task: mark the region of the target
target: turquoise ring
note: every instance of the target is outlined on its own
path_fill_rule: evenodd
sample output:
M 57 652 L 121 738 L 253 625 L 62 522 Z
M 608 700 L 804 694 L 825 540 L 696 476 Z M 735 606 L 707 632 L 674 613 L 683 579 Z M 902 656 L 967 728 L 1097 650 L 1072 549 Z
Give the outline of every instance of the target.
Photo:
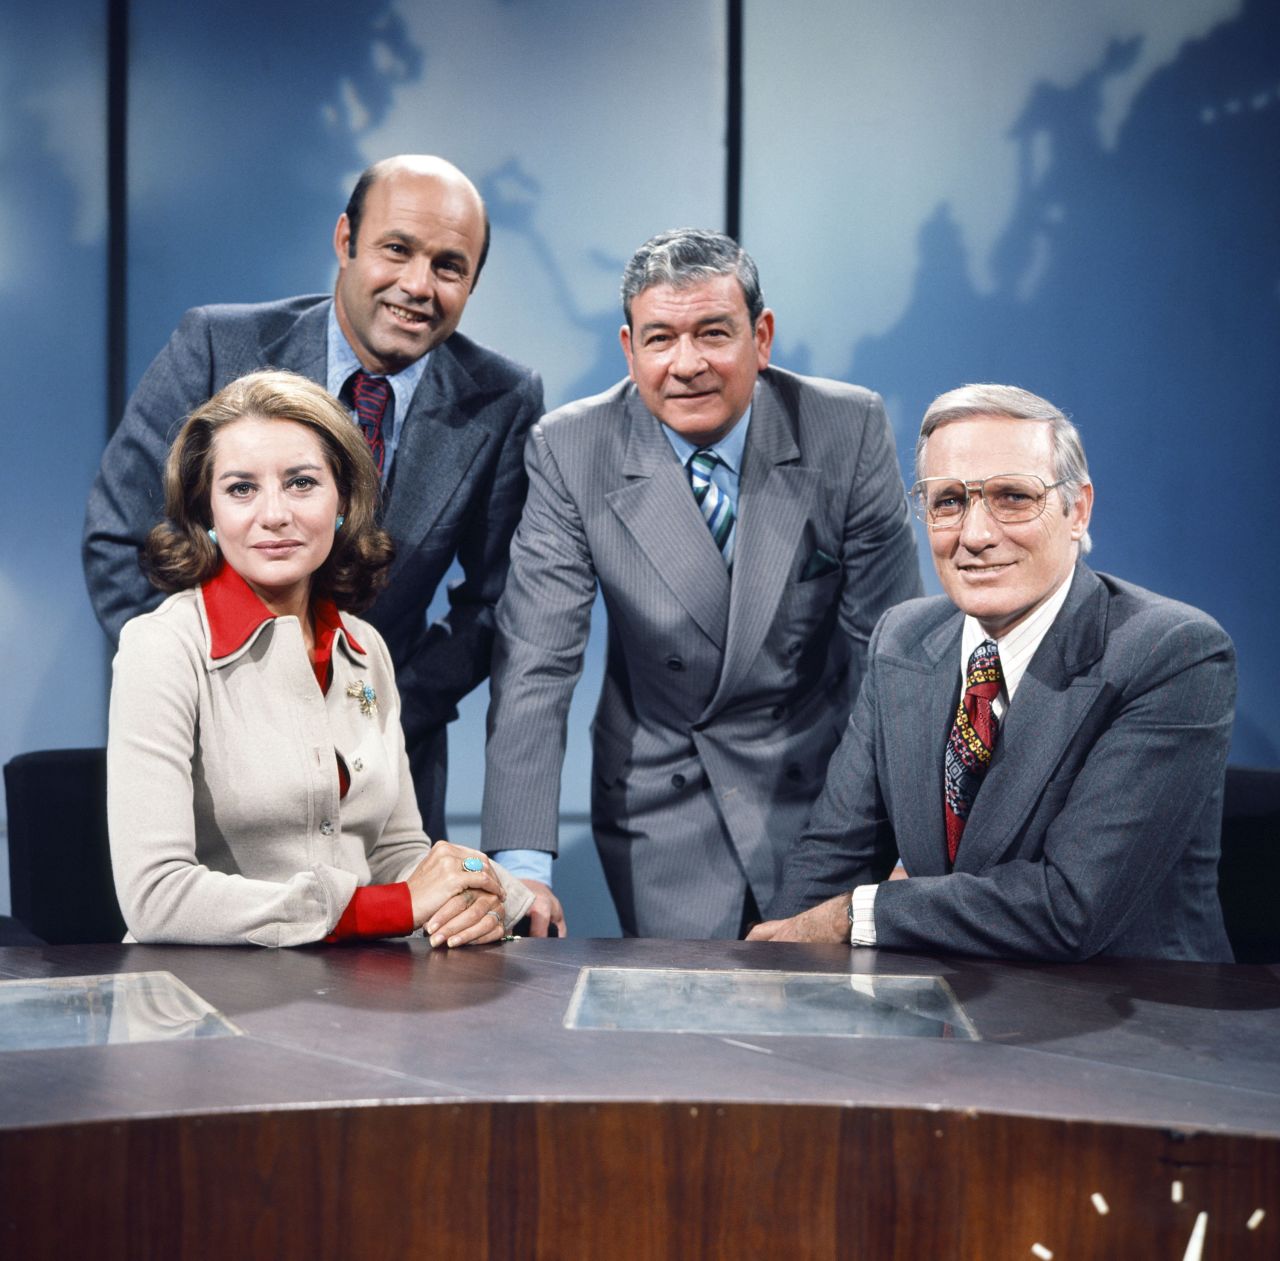
M 484 870 L 484 865 L 481 859 L 474 857 L 467 857 L 462 862 L 462 866 L 465 871 L 472 872 L 479 872 Z

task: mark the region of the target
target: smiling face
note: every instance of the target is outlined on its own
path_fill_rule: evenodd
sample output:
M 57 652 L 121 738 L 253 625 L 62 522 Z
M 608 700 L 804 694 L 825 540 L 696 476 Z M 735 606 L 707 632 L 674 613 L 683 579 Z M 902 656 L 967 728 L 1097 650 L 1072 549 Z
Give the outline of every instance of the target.
M 1056 590 L 1072 571 L 1091 512 L 1093 486 L 1085 484 L 1071 509 L 1065 511 L 1061 488 L 1050 491 L 1043 513 L 1033 521 L 1001 525 L 974 496 L 959 530 L 928 530 L 934 563 L 945 592 L 961 610 L 977 619 L 988 634 L 997 638 L 1015 627 Z M 1048 485 L 1057 480 L 1052 453 L 1052 437 L 1050 423 L 997 416 L 977 416 L 942 424 L 929 437 L 924 456 L 923 476 L 973 481 L 1001 473 L 1036 474 Z
M 484 211 L 479 196 L 469 181 L 447 163 L 393 166 L 368 188 L 358 229 L 354 257 L 350 255 L 351 225 L 345 213 L 339 218 L 333 242 L 340 269 L 335 291 L 335 312 L 342 331 L 366 370 L 378 375 L 397 373 L 449 337 L 456 329 L 472 288 L 484 245 Z
M 641 291 L 631 302 L 631 326 L 624 325 L 619 333 L 631 376 L 647 409 L 665 425 L 699 446 L 710 445 L 726 435 L 749 407 L 758 373 L 769 363 L 774 323 L 773 313 L 766 309 L 752 325 L 741 284 L 735 275 L 720 275 L 677 288 L 662 283 Z
M 219 547 L 227 563 L 240 574 L 273 613 L 306 616 L 313 574 L 323 565 L 333 547 L 337 514 L 342 510 L 337 482 L 322 442 L 314 430 L 297 422 L 249 415 L 219 428 L 213 444 L 210 507 Z

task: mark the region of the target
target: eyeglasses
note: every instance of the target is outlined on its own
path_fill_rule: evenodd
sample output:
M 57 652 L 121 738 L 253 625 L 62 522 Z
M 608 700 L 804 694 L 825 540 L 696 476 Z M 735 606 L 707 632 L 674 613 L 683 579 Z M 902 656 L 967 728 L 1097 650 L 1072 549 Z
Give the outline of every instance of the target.
M 999 474 L 972 481 L 943 477 L 926 478 L 914 484 L 910 492 L 916 516 L 932 530 L 951 530 L 961 527 L 975 493 L 991 517 L 1003 524 L 1023 523 L 1035 520 L 1043 513 L 1049 492 L 1065 484 L 1065 479 L 1047 485 L 1039 476 L 1025 474 Z

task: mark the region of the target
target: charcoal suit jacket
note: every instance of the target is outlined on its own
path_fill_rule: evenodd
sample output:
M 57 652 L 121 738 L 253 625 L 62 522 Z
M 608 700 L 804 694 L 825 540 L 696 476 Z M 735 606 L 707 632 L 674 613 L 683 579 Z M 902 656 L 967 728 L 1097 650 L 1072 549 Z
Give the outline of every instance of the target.
M 873 910 L 878 947 L 1074 961 L 1098 955 L 1219 961 L 1232 959 L 1217 894 L 1222 795 L 1236 689 L 1235 653 L 1228 635 L 1205 613 L 1078 564 L 1066 602 L 1035 653 L 1001 724 L 992 763 L 974 801 L 952 870 L 948 871 L 943 814 L 944 747 L 959 698 L 962 616 L 944 596 L 909 602 L 887 613 L 872 639 L 865 682 L 810 823 L 787 859 L 782 886 L 769 911 L 771 918 L 788 916 L 885 874 L 900 855 L 910 878 L 880 884 Z

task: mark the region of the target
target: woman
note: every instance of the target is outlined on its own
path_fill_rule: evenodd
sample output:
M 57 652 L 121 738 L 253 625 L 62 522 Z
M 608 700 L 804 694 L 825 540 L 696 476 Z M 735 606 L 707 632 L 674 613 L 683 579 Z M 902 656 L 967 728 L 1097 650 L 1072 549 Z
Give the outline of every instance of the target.
M 108 810 L 112 858 L 119 900 L 133 939 L 148 942 L 251 943 L 277 946 L 401 934 L 424 926 L 434 946 L 496 941 L 525 911 L 533 895 L 484 855 L 425 837 L 413 795 L 391 662 L 377 630 L 338 608 L 364 610 L 384 583 L 393 548 L 374 518 L 380 482 L 361 433 L 337 402 L 318 385 L 288 372 L 258 372 L 229 384 L 186 420 L 169 455 L 165 475 L 166 521 L 151 531 L 143 559 L 154 584 L 174 595 L 124 627 L 114 667 L 108 748 Z

